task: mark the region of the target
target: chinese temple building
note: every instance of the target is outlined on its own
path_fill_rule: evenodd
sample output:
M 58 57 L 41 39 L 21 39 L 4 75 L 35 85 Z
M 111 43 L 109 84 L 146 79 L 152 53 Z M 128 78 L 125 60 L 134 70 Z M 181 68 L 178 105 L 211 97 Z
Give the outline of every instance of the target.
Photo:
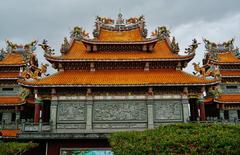
M 240 78 L 240 56 L 239 49 L 233 45 L 234 39 L 228 41 L 221 44 L 213 43 L 208 40 L 204 39 L 204 41 L 207 52 L 203 61 L 203 65 L 207 66 L 210 64 L 217 66 L 219 68 L 221 76 L 221 83 L 219 89 L 218 87 L 214 90 L 210 89 L 209 92 L 210 96 L 206 98 L 205 102 L 206 110 L 207 117 L 217 117 L 224 120 L 237 121 L 240 117 L 240 84 L 239 86 Z
M 1 128 L 0 132 L 1 136 L 6 137 L 16 137 L 16 133 L 18 132 L 19 127 L 20 119 L 31 119 L 31 115 L 32 115 L 30 111 L 34 110 L 34 106 L 29 106 L 25 105 L 26 101 L 22 97 L 20 93 L 21 92 L 21 88 L 17 81 L 20 75 L 20 71 L 24 69 L 28 62 L 36 58 L 33 52 L 35 50 L 36 42 L 34 41 L 28 44 L 24 45 L 18 45 L 11 42 L 7 40 L 7 47 L 6 51 L 2 49 L 0 55 L 0 116 Z
M 204 121 L 206 118 L 204 102 L 204 92 L 210 89 L 214 89 L 220 82 L 218 76 L 208 79 L 204 76 L 196 76 L 182 71 L 195 56 L 195 51 L 198 46 L 196 39 L 193 39 L 192 44 L 187 48 L 184 55 L 180 55 L 178 44 L 174 37 L 170 37 L 170 32 L 165 26 L 159 27 L 148 37 L 145 25 L 145 20 L 143 16 L 130 18 L 125 20 L 120 13 L 116 20 L 97 16 L 95 23 L 95 27 L 92 38 L 80 27 L 75 27 L 71 33 L 70 40 L 65 38 L 60 50 L 61 55 L 55 55 L 53 50 L 48 44 L 45 39 L 40 45 L 45 52 L 44 56 L 58 72 L 51 75 L 45 75 L 47 65 L 38 66 L 34 61 L 30 61 L 23 71 L 19 71 L 20 77 L 18 81 L 24 90 L 22 96 L 23 101 L 34 106 L 31 117 L 34 122 L 25 121 L 22 125 L 17 138 L 23 140 L 29 140 L 40 141 L 45 144 L 46 153 L 51 155 L 73 153 L 77 148 L 98 150 L 105 149 L 109 151 L 110 147 L 107 141 L 107 136 L 110 132 L 151 129 L 163 124 L 201 120 Z M 16 82 L 20 65 L 14 70 L 16 75 L 15 82 Z M 15 107 L 24 103 L 20 102 L 15 104 Z M 22 108 L 15 108 L 17 110 Z

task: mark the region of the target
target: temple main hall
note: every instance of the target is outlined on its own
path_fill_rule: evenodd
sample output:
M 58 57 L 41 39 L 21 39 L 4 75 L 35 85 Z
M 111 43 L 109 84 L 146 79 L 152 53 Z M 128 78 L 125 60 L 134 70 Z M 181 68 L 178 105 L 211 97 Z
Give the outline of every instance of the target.
M 237 121 L 240 117 L 240 87 L 239 83 L 240 77 L 240 55 L 238 49 L 234 45 L 234 39 L 228 41 L 221 44 L 217 44 L 204 39 L 205 46 L 207 51 L 202 66 L 197 62 L 190 62 L 196 55 L 196 50 L 200 44 L 194 37 L 185 51 L 180 51 L 178 43 L 166 26 L 157 27 L 150 35 L 146 28 L 144 16 L 134 17 L 125 20 L 120 12 L 116 19 L 97 16 L 92 36 L 81 27 L 77 26 L 70 32 L 70 37 L 64 39 L 59 52 L 55 52 L 44 38 L 43 42 L 33 41 L 24 45 L 20 45 L 7 41 L 7 48 L 1 51 L 0 60 L 0 110 L 2 140 L 7 138 L 18 141 L 33 141 L 40 144 L 38 150 L 39 154 L 44 153 L 52 155 L 74 154 L 74 152 L 84 150 L 107 153 L 111 154 L 111 148 L 108 142 L 107 138 L 110 133 L 118 131 L 126 131 L 152 129 L 165 124 L 195 121 Z M 50 63 L 39 65 L 35 50 L 44 52 L 44 57 Z M 183 70 L 190 64 L 194 69 L 194 73 L 189 73 Z M 46 68 L 51 65 L 57 72 L 49 75 Z

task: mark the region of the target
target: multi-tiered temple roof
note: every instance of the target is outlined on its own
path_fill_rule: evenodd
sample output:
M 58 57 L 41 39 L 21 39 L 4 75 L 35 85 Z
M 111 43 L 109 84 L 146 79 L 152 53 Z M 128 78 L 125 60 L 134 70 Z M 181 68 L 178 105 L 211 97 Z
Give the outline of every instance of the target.
M 97 17 L 95 24 L 95 29 L 93 33 L 94 38 L 90 38 L 88 33 L 79 27 L 75 27 L 71 34 L 71 39 L 69 43 L 65 37 L 61 50 L 61 56 L 56 56 L 51 54 L 45 49 L 45 57 L 59 72 L 50 76 L 34 82 L 30 81 L 23 82 L 23 85 L 34 86 L 54 87 L 71 86 L 122 86 L 147 86 L 180 85 L 208 85 L 218 82 L 215 80 L 208 80 L 191 75 L 182 71 L 182 68 L 186 67 L 189 61 L 193 59 L 198 44 L 195 39 L 192 45 L 190 45 L 186 52 L 189 55 L 179 55 L 179 47 L 174 38 L 170 39 L 170 33 L 165 26 L 159 27 L 152 33 L 151 37 L 147 37 L 147 30 L 145 27 L 145 21 L 143 16 L 127 19 L 126 21 L 123 19 L 120 13 L 116 22 L 113 19 L 101 17 Z
M 35 41 L 31 43 L 24 45 L 18 45 L 13 43 L 8 40 L 6 41 L 7 45 L 7 46 L 6 50 L 2 49 L 0 55 L 0 83 L 2 87 L 3 85 L 2 91 L 6 91 L 6 92 L 13 91 L 15 92 L 13 86 L 15 87 L 17 85 L 17 81 L 19 77 L 20 71 L 21 70 L 22 70 L 24 66 L 26 66 L 31 57 L 32 53 L 35 49 L 36 42 Z M 10 93 L 7 95 L 2 93 L 0 97 L 0 106 L 14 106 L 22 104 L 26 102 L 20 98 L 18 92 L 14 94 Z
M 204 39 L 205 47 L 207 51 L 207 52 L 203 61 L 203 65 L 212 64 L 218 66 L 219 69 L 221 74 L 221 80 L 223 85 L 222 88 L 225 88 L 219 95 L 215 97 L 214 102 L 219 103 L 224 105 L 226 106 L 221 108 L 230 108 L 228 109 L 234 108 L 238 108 L 240 107 L 239 102 L 240 104 L 240 94 L 237 90 L 237 85 L 239 84 L 240 80 L 240 55 L 239 50 L 238 48 L 234 46 L 234 39 L 232 39 L 226 42 L 217 44 L 206 39 Z M 231 91 L 232 92 L 228 92 L 228 87 Z M 235 89 L 236 86 L 236 91 L 231 89 L 231 88 Z

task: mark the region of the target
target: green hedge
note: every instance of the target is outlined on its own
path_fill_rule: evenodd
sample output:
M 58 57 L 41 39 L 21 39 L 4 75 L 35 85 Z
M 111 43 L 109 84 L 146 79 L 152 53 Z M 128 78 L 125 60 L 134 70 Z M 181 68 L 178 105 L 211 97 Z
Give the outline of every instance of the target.
M 34 148 L 38 146 L 38 144 L 29 142 L 30 143 L 26 143 L 12 142 L 0 142 L 0 155 L 21 155 L 25 152 L 32 148 Z
M 240 155 L 240 126 L 238 125 L 207 124 L 203 124 L 197 123 L 193 124 L 191 123 L 187 124 L 180 124 L 161 126 L 158 128 L 152 130 L 138 131 L 124 132 L 120 132 L 114 133 L 110 135 L 109 140 L 110 144 L 115 155 L 148 155 L 171 154 L 191 154 L 193 155 L 198 154 L 207 155 L 205 154 L 218 155 Z

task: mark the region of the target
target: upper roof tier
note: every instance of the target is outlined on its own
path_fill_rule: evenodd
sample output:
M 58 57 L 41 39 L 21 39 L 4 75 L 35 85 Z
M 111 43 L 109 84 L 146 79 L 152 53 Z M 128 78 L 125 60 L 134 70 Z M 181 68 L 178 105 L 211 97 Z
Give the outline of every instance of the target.
M 28 44 L 22 45 L 15 44 L 7 40 L 6 43 L 7 43 L 7 47 L 5 51 L 3 48 L 0 52 L 0 66 L 22 66 L 26 64 L 30 61 L 31 56 L 34 50 L 36 49 L 37 41 L 32 41 L 32 42 Z
M 234 39 L 232 39 L 228 41 L 221 43 L 218 44 L 216 43 L 208 41 L 210 40 L 204 39 L 205 47 L 208 52 L 205 54 L 205 58 L 203 59 L 203 63 L 206 64 L 210 62 L 210 63 L 221 64 L 240 64 L 240 53 L 238 48 L 233 45 L 234 41 Z
M 126 20 L 122 18 L 122 14 L 120 12 L 116 21 L 110 18 L 102 17 L 97 16 L 95 24 L 95 28 L 93 32 L 94 39 L 101 41 L 142 41 L 147 35 L 147 30 L 145 27 L 145 20 L 143 16 L 137 17 L 132 17 Z
M 182 56 L 178 54 L 180 50 L 178 44 L 175 39 L 175 37 L 170 38 L 170 32 L 165 26 L 159 27 L 152 33 L 151 37 L 147 37 L 147 30 L 145 27 L 145 21 L 143 16 L 137 17 L 133 17 L 124 21 L 121 14 L 119 14 L 117 20 L 115 21 L 112 19 L 98 16 L 96 19 L 96 27 L 93 32 L 93 38 L 90 38 L 88 33 L 80 27 L 75 27 L 71 32 L 70 39 L 71 37 L 70 43 L 67 38 L 65 38 L 60 50 L 61 56 L 53 55 L 53 51 L 45 40 L 42 45 L 45 52 L 45 56 L 48 61 L 54 64 L 57 68 L 60 66 L 65 65 L 65 62 L 78 62 L 87 61 L 91 62 L 98 61 L 157 61 L 175 61 L 174 65 L 175 64 L 180 64 L 181 68 L 187 67 L 188 62 L 192 60 L 195 55 L 195 51 L 198 46 L 197 40 L 194 38 L 192 44 L 187 48 L 185 52 L 187 55 Z
M 168 40 L 163 40 L 156 42 L 156 43 L 152 51 L 153 52 L 135 51 L 130 51 L 132 52 L 124 51 L 120 51 L 116 52 L 112 51 L 105 52 L 105 51 L 92 52 L 88 52 L 82 41 L 78 41 L 74 40 L 71 45 L 71 46 L 67 52 L 61 56 L 52 56 L 46 55 L 46 59 L 51 62 L 52 61 L 101 61 L 108 60 L 106 61 L 113 60 L 140 60 L 138 61 L 147 60 L 186 60 L 190 61 L 193 57 L 194 55 L 179 56 L 179 55 L 173 52 L 167 41 Z

